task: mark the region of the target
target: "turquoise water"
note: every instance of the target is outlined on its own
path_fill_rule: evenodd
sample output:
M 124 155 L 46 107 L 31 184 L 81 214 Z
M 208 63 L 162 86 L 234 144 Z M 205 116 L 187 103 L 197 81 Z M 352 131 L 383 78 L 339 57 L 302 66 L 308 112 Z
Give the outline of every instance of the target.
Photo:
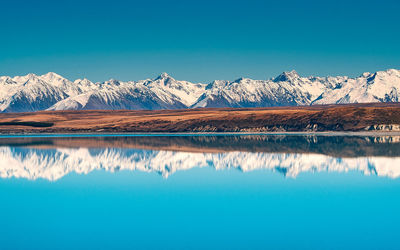
M 262 136 L 250 136 L 166 137 L 123 137 L 0 138 L 0 239 L 1 249 L 289 249 L 398 249 L 398 230 L 400 223 L 400 186 L 399 143 L 397 137 L 356 137 Z

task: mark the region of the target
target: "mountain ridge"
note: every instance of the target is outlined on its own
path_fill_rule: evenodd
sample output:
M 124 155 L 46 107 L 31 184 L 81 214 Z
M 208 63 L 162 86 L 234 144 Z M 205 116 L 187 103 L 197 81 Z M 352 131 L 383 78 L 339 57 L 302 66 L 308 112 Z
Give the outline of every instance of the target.
M 98 109 L 115 110 L 119 109 L 138 110 L 147 110 L 197 108 L 211 107 L 215 108 L 224 107 L 231 107 L 235 108 L 250 107 L 299 106 L 321 104 L 334 104 L 384 102 L 398 102 L 400 94 L 400 70 L 390 69 L 373 73 L 366 72 L 357 77 L 337 76 L 317 77 L 313 76 L 303 77 L 293 70 L 284 72 L 276 77 L 269 80 L 255 80 L 248 78 L 239 78 L 233 81 L 223 80 L 215 80 L 210 83 L 195 83 L 175 79 L 166 73 L 161 73 L 157 78 L 134 81 L 121 81 L 113 79 L 102 82 L 93 82 L 85 78 L 72 81 L 53 72 L 37 75 L 31 73 L 24 76 L 0 76 L 0 112 L 28 112 L 46 110 L 89 110 Z

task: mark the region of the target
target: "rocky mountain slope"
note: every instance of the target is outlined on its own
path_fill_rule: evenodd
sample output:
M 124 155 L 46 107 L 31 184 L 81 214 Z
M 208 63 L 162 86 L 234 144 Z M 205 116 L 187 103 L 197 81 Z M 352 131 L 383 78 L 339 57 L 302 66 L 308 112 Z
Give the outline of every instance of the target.
M 164 72 L 156 78 L 137 81 L 126 81 L 112 80 L 94 83 L 87 79 L 80 79 L 72 81 L 52 72 L 39 76 L 34 74 L 12 77 L 4 76 L 0 77 L 0 112 L 21 112 L 45 110 L 83 110 L 104 109 L 108 110 L 125 109 L 135 110 L 146 109 L 152 110 L 209 107 L 256 107 L 289 106 L 321 104 L 333 104 L 379 102 L 398 102 L 400 93 L 400 70 L 391 69 L 374 73 L 365 73 L 358 77 L 352 78 L 343 76 L 333 77 L 301 77 L 295 71 L 285 72 L 273 79 L 267 80 L 254 80 L 247 78 L 241 78 L 234 81 L 217 80 L 207 84 L 176 80 Z

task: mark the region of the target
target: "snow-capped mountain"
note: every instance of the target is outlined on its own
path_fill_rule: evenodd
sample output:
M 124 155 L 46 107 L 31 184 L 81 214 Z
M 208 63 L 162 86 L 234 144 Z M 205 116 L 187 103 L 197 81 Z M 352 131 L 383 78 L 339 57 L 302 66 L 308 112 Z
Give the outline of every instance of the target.
M 165 73 L 155 78 L 138 81 L 127 81 L 111 80 L 103 82 L 94 83 L 85 78 L 72 81 L 52 72 L 39 76 L 32 74 L 22 76 L 10 77 L 6 76 L 0 77 L 0 112 L 15 112 L 49 110 L 125 109 L 173 109 L 207 107 L 257 107 L 325 104 L 379 102 L 398 102 L 400 93 L 400 70 L 391 69 L 374 73 L 365 73 L 355 79 L 344 76 L 330 77 L 302 77 L 295 71 L 285 72 L 273 79 L 267 80 L 254 80 L 247 78 L 241 78 L 234 81 L 217 80 L 207 84 L 176 80 Z
M 166 109 L 177 109 L 186 108 L 193 104 L 201 94 L 205 88 L 205 84 L 198 84 L 185 81 L 178 81 L 168 75 L 168 74 L 164 73 L 154 79 L 149 79 L 136 82 L 132 81 L 126 82 L 114 80 L 110 80 L 103 83 L 98 83 L 96 88 L 78 95 L 71 95 L 67 98 L 49 107 L 48 110 L 79 110 L 102 109 Z
M 294 71 L 289 72 L 285 72 L 272 80 L 254 80 L 246 78 L 241 78 L 232 82 L 228 81 L 215 81 L 208 85 L 206 90 L 192 107 L 258 107 L 281 106 L 310 105 L 311 101 L 319 97 L 325 89 L 331 88 L 331 82 L 322 80 L 313 80 L 309 78 L 302 78 Z
M 188 152 L 143 150 L 139 149 L 107 148 L 93 150 L 86 148 L 62 148 L 52 149 L 5 147 L 0 147 L 0 178 L 20 178 L 35 179 L 42 178 L 55 181 L 70 173 L 86 174 L 95 170 L 104 170 L 112 172 L 123 170 L 151 172 L 155 172 L 167 177 L 177 171 L 187 170 L 197 167 L 209 167 L 217 170 L 236 169 L 244 172 L 265 169 L 281 173 L 288 177 L 294 177 L 303 172 L 316 172 L 327 171 L 338 172 L 359 171 L 366 175 L 375 175 L 396 178 L 400 177 L 400 157 L 378 157 L 338 158 L 322 154 L 247 152 L 238 151 L 221 153 L 192 153 Z
M 352 79 L 347 78 L 345 81 L 337 83 L 335 88 L 331 88 L 321 94 L 313 103 L 317 104 L 344 103 L 350 103 L 385 102 L 399 102 L 400 88 L 400 70 L 390 69 L 386 71 L 381 71 L 374 73 L 365 73 L 360 77 Z
M 0 84 L 1 88 L 5 87 L 5 91 L 1 91 L 0 95 L 2 98 L 0 102 L 0 110 L 10 112 L 15 112 L 32 111 L 43 110 L 56 103 L 66 98 L 68 95 L 58 87 L 52 85 L 51 83 L 47 82 L 33 74 L 30 74 L 24 77 L 7 78 Z

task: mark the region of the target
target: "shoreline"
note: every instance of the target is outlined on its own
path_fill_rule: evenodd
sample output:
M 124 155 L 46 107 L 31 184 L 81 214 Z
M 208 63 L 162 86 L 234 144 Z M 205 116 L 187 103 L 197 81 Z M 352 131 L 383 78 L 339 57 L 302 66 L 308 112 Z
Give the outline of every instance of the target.
M 288 134 L 259 134 L 246 134 L 240 133 L 218 134 L 214 133 L 202 134 L 177 134 L 72 134 L 67 135 L 55 134 L 17 135 L 0 137 L 0 148 L 11 147 L 22 147 L 28 150 L 35 149 L 39 150 L 64 148 L 77 149 L 81 148 L 94 149 L 116 148 L 130 150 L 143 150 L 200 153 L 252 152 L 277 153 L 310 153 L 330 155 L 336 157 L 356 157 L 360 155 L 369 156 L 381 156 L 388 155 L 400 157 L 400 135 L 387 134 L 331 133 L 307 134 L 292 133 Z
M 243 136 L 254 135 L 277 136 L 347 136 L 370 136 L 374 137 L 381 136 L 400 136 L 400 131 L 321 131 L 317 132 L 166 132 L 148 132 L 130 133 L 118 132 L 100 133 L 92 132 L 84 133 L 80 132 L 74 133 L 20 133 L 4 134 L 0 133 L 0 138 L 19 137 L 124 137 L 157 136 L 161 137 L 178 136 Z

